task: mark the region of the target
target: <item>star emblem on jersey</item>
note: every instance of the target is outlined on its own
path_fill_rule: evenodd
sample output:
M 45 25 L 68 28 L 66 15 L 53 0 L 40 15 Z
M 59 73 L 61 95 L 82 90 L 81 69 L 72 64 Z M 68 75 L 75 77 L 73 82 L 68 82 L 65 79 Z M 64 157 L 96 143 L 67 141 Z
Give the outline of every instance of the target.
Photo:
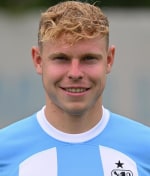
M 116 165 L 116 169 L 113 169 L 111 173 L 111 176 L 133 176 L 133 174 L 131 170 L 124 169 L 123 167 L 124 163 L 119 160 L 120 161 L 118 161 L 114 164 Z
M 115 163 L 117 166 L 117 168 L 123 168 L 124 163 L 121 163 L 120 160 L 116 163 Z

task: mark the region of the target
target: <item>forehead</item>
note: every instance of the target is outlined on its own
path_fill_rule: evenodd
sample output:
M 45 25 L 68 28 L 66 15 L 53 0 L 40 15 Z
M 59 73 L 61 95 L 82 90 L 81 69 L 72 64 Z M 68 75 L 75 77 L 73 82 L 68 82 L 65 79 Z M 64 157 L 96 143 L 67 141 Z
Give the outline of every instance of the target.
M 74 44 L 66 43 L 66 41 L 64 37 L 62 37 L 58 40 L 54 41 L 48 41 L 43 43 L 43 52 L 74 52 L 81 52 L 79 53 L 86 52 L 96 52 L 104 50 L 106 50 L 107 46 L 106 38 L 104 37 L 98 37 L 90 39 L 83 39 L 76 42 Z

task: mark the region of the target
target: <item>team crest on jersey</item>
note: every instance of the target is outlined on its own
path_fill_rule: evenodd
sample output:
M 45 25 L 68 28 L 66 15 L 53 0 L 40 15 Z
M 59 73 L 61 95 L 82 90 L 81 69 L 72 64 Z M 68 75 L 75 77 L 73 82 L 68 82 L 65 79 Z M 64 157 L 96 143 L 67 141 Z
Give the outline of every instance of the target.
M 131 170 L 129 170 L 123 169 L 124 162 L 123 164 L 120 160 L 116 163 L 115 163 L 117 168 L 112 170 L 111 175 L 112 176 L 133 176 L 133 174 Z
M 122 170 L 116 169 L 112 171 L 111 176 L 133 176 L 133 173 L 129 170 Z
M 102 146 L 100 146 L 100 152 L 102 160 L 103 169 L 104 173 L 104 176 L 109 176 L 107 175 L 114 176 L 139 176 L 136 164 L 136 162 L 131 158 L 127 155 L 126 154 L 114 149 L 108 147 Z

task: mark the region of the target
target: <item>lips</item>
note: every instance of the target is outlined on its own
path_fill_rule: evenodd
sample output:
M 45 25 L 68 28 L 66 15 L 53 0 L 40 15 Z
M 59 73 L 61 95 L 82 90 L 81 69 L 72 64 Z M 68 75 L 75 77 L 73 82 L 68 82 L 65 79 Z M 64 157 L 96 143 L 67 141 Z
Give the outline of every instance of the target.
M 81 87 L 77 88 L 71 88 L 73 87 L 69 88 L 61 88 L 67 92 L 74 93 L 82 93 L 87 91 L 88 90 L 90 89 L 88 88 L 79 88 Z

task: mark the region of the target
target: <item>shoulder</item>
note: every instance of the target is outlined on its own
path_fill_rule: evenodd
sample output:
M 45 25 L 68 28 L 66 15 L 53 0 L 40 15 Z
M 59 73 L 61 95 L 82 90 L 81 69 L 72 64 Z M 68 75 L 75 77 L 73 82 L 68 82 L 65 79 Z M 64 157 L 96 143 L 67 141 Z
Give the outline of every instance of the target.
M 8 126 L 1 129 L 0 130 L 0 143 L 4 144 L 7 140 L 15 139 L 15 138 L 17 139 L 26 134 L 27 136 L 28 131 L 29 133 L 31 129 L 34 129 L 34 127 L 36 124 L 36 114 L 33 115 L 28 117 L 26 117 L 26 118 L 16 122 Z
M 7 158 L 11 158 L 13 155 L 13 153 L 18 153 L 26 148 L 26 144 L 28 145 L 29 141 L 34 139 L 37 133 L 38 128 L 40 129 L 39 125 L 36 119 L 36 114 L 33 115 L 28 117 L 24 119 L 14 123 L 0 130 L 0 158 L 6 159 L 6 157 L 7 155 Z
M 109 126 L 116 132 L 114 132 L 115 134 L 118 133 L 118 135 L 126 140 L 128 139 L 128 140 L 139 143 L 143 142 L 143 144 L 149 145 L 150 148 L 150 127 L 147 126 L 134 120 L 130 119 L 127 117 L 110 112 L 110 120 L 108 126 Z
M 146 130 L 150 132 L 150 127 L 147 126 L 137 121 L 136 121 L 124 116 L 110 112 L 110 119 L 111 123 L 113 123 L 122 127 L 126 128 L 127 130 L 128 128 L 132 129 L 130 128 L 135 129 L 140 131 L 142 130 Z
M 150 150 L 150 127 L 147 126 L 134 120 L 128 118 L 124 116 L 113 113 L 110 112 L 110 119 L 108 124 L 108 128 L 107 132 L 110 131 L 111 131 L 111 137 L 117 145 L 121 145 L 122 150 L 128 152 L 126 153 L 131 153 L 131 155 L 139 156 L 140 160 L 149 161 L 150 161 L 150 154 L 149 156 Z
M 36 114 L 33 114 L 33 115 L 26 117 L 22 119 L 7 126 L 1 129 L 0 128 L 0 132 L 2 132 L 7 131 L 11 129 L 11 130 L 15 128 L 16 127 L 20 127 L 21 129 L 22 125 L 21 127 L 22 124 L 31 123 L 31 121 L 33 121 L 36 116 Z

